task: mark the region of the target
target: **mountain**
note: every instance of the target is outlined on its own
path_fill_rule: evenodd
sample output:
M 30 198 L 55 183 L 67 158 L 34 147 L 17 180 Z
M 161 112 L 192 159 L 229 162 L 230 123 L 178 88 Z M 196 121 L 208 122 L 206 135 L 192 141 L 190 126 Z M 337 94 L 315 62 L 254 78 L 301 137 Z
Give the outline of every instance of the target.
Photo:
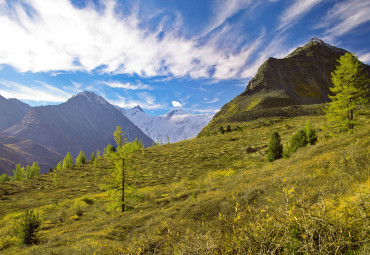
M 32 165 L 33 162 L 37 162 L 40 167 L 41 173 L 47 173 L 49 168 L 54 167 L 54 164 L 63 158 L 64 156 L 47 147 L 36 143 L 30 140 L 19 139 L 19 138 L 5 136 L 0 134 L 0 174 L 6 173 L 7 174 L 13 174 L 12 171 L 15 167 L 15 165 L 19 163 L 23 166 L 26 166 L 27 164 Z
M 0 94 L 0 131 L 10 127 L 14 125 L 23 119 L 23 118 L 31 108 L 30 106 L 16 99 L 7 99 L 3 97 Z
M 254 78 L 250 80 L 245 91 L 225 105 L 221 109 L 214 117 L 209 126 L 214 126 L 222 124 L 256 119 L 262 117 L 285 116 L 295 116 L 311 114 L 320 110 L 315 104 L 328 103 L 331 83 L 331 74 L 335 69 L 338 64 L 337 59 L 348 51 L 330 45 L 319 39 L 313 38 L 304 46 L 296 49 L 283 59 L 270 58 L 260 66 L 257 73 Z M 365 65 L 365 70 L 370 74 L 370 66 Z M 302 107 L 302 105 L 312 105 L 308 107 Z
M 203 127 L 207 125 L 214 115 L 210 114 L 190 114 L 178 109 L 173 110 L 162 116 L 150 116 L 143 111 L 139 105 L 133 108 L 128 110 L 121 109 L 121 113 L 131 120 L 136 125 L 148 136 L 158 143 L 162 142 L 167 144 L 168 138 L 170 143 L 172 143 L 188 139 L 197 135 Z
M 70 151 L 75 158 L 80 151 L 84 151 L 87 157 L 98 149 L 101 150 L 109 143 L 114 144 L 113 133 L 117 125 L 121 126 L 125 133 L 128 141 L 132 141 L 137 138 L 142 141 L 145 146 L 151 146 L 153 141 L 147 136 L 118 110 L 103 98 L 91 92 L 82 92 L 72 97 L 66 102 L 59 105 L 45 106 L 35 107 L 31 109 L 21 122 L 3 131 L 4 135 L 17 137 L 23 139 L 29 139 L 40 144 L 45 145 L 64 155 Z

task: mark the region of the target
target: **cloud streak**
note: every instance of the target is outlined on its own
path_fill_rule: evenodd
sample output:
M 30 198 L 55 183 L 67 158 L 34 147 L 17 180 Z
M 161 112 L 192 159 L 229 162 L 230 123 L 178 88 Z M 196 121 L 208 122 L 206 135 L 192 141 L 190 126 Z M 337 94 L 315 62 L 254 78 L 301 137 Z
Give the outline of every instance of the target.
M 139 82 L 137 84 L 129 83 L 131 82 L 123 83 L 122 83 L 118 81 L 102 81 L 98 82 L 112 88 L 120 88 L 128 90 L 150 90 L 154 89 L 150 86 L 146 84 L 141 84 L 143 83 Z
M 333 41 L 337 37 L 344 35 L 351 31 L 357 27 L 370 21 L 370 1 L 356 0 L 346 0 L 346 1 L 335 4 L 333 8 L 329 10 L 327 14 L 316 28 L 326 28 L 324 40 Z
M 307 13 L 320 3 L 324 1 L 322 0 L 297 0 L 292 2 L 294 3 L 288 8 L 284 11 L 280 17 L 278 29 L 279 30 L 285 31 L 293 26 Z
M 223 48 L 219 47 L 223 33 L 227 33 L 227 27 L 211 36 L 206 43 L 199 44 L 198 39 L 181 37 L 176 29 L 181 29 L 175 24 L 173 30 L 164 31 L 163 25 L 151 30 L 145 28 L 134 10 L 130 15 L 117 14 L 117 3 L 113 0 L 106 0 L 104 9 L 97 11 L 91 4 L 81 9 L 76 8 L 67 0 L 55 0 L 51 1 L 37 0 L 24 0 L 29 5 L 28 9 L 18 1 L 12 3 L 12 14 L 0 8 L 0 34 L 7 35 L 0 40 L 0 64 L 7 64 L 15 67 L 21 72 L 71 71 L 80 70 L 90 72 L 95 71 L 111 74 L 136 74 L 142 77 L 167 76 L 179 77 L 227 79 L 232 78 L 245 78 L 240 76 L 242 67 L 246 64 L 252 52 L 250 48 L 254 46 L 253 42 L 239 49 L 239 45 Z M 247 5 L 250 1 L 234 0 L 225 12 L 220 12 L 216 26 L 238 10 Z
M 0 79 L 0 94 L 7 98 L 16 98 L 20 100 L 28 100 L 38 102 L 50 102 L 57 103 L 64 102 L 72 96 L 72 94 L 67 93 L 62 90 L 55 87 L 49 84 L 40 81 L 36 81 L 37 85 L 36 84 L 32 85 L 25 85 L 17 82 Z

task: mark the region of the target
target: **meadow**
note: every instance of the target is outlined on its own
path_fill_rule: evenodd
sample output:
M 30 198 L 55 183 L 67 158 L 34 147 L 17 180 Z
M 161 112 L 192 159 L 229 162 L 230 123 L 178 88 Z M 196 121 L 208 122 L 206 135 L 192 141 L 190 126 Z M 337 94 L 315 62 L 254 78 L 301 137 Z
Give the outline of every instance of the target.
M 97 168 L 90 162 L 37 177 L 29 180 L 0 183 L 0 254 L 370 254 L 370 182 L 369 157 L 370 149 L 369 110 L 362 110 L 359 116 L 360 122 L 353 134 L 331 134 L 329 130 L 323 128 L 326 122 L 325 116 L 320 115 L 289 118 L 266 118 L 247 122 L 229 123 L 224 124 L 224 130 L 229 124 L 232 131 L 221 134 L 217 125 L 205 135 L 186 141 L 147 148 L 134 156 L 127 166 L 128 172 L 127 211 L 123 213 L 113 206 L 115 200 L 120 198 L 118 193 L 108 189 L 113 165 L 112 159 L 108 156 L 100 157 Z M 280 159 L 271 163 L 266 162 L 267 147 L 272 132 L 279 131 L 284 145 L 295 132 L 303 128 L 308 119 L 320 138 L 317 144 L 300 149 L 288 159 Z M 20 218 L 26 209 L 32 209 L 40 214 L 42 221 L 37 244 L 30 246 L 20 245 L 17 234 Z

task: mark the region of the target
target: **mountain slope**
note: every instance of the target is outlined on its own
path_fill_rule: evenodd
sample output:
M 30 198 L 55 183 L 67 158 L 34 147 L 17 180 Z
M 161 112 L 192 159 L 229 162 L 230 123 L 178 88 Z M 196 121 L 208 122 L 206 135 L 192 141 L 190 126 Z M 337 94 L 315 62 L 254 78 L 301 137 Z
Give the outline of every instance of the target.
M 71 152 L 74 158 L 81 149 L 88 156 L 97 149 L 101 150 L 109 143 L 114 144 L 113 133 L 117 125 L 120 125 L 124 131 L 129 141 L 133 141 L 136 137 L 143 142 L 145 146 L 152 146 L 152 140 L 133 124 L 116 109 L 104 99 L 91 92 L 83 92 L 74 96 L 64 103 L 59 105 L 49 106 L 35 107 L 26 115 L 22 121 L 4 131 L 5 135 L 13 136 L 24 139 L 29 139 L 52 148 L 63 155 L 67 152 Z
M 203 127 L 207 125 L 213 116 L 212 114 L 190 114 L 178 109 L 169 112 L 163 116 L 149 116 L 138 106 L 137 106 L 129 110 L 122 109 L 121 113 L 128 118 L 146 134 L 158 143 L 162 142 L 167 143 L 168 139 L 171 143 L 189 139 L 196 136 L 200 132 Z
M 12 171 L 18 163 L 24 166 L 28 165 L 32 165 L 33 162 L 37 162 L 40 167 L 41 173 L 47 173 L 49 168 L 53 168 L 55 163 L 62 159 L 63 155 L 60 154 L 51 149 L 44 146 L 36 143 L 30 140 L 25 140 L 13 137 L 4 136 L 0 134 L 0 174 L 6 173 L 7 174 L 13 174 Z
M 283 59 L 270 58 L 260 66 L 256 75 L 248 84 L 246 90 L 241 94 L 222 107 L 211 122 L 211 126 L 219 125 L 225 123 L 236 122 L 255 119 L 262 117 L 283 116 L 293 116 L 310 114 L 306 107 L 300 107 L 300 105 L 309 105 L 325 103 L 329 100 L 329 87 L 332 86 L 331 79 L 331 74 L 336 68 L 338 58 L 348 52 L 330 45 L 319 39 L 314 38 L 303 47 L 299 47 Z M 370 76 L 370 67 L 365 65 L 365 68 Z
M 21 121 L 26 114 L 31 108 L 30 106 L 16 99 L 7 99 L 3 97 L 0 94 L 0 131 L 12 126 Z

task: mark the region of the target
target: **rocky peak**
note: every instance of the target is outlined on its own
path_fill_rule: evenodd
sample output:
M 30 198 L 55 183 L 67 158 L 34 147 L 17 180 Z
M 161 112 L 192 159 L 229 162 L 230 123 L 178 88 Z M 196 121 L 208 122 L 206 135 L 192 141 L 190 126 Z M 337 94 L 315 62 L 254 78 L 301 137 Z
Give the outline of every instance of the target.
M 66 102 L 73 102 L 86 101 L 90 103 L 92 103 L 96 105 L 100 105 L 106 108 L 114 108 L 113 106 L 102 97 L 98 95 L 93 92 L 85 91 L 84 91 L 75 95 Z

